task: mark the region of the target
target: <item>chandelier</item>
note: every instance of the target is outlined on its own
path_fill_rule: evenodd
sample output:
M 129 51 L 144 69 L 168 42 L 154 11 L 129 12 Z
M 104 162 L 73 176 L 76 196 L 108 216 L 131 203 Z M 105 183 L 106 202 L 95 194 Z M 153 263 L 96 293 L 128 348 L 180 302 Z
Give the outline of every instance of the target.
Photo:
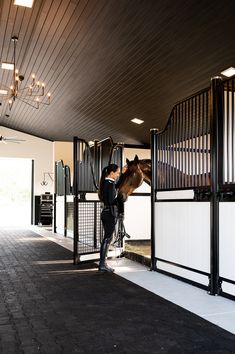
M 40 105 L 49 105 L 51 100 L 51 96 L 49 92 L 46 96 L 45 93 L 45 84 L 42 82 L 36 80 L 35 74 L 32 74 L 31 79 L 31 83 L 27 86 L 22 87 L 22 81 L 24 80 L 24 76 L 20 74 L 18 69 L 16 69 L 16 44 L 18 40 L 18 36 L 13 36 L 12 39 L 14 45 L 13 60 L 13 64 L 11 64 L 13 72 L 12 83 L 10 87 L 5 90 L 0 90 L 0 91 L 4 92 L 7 96 L 2 99 L 4 100 L 8 100 L 8 105 L 10 112 L 12 108 L 15 101 L 18 100 L 36 109 L 39 109 Z M 4 63 L 2 63 L 2 67 L 4 67 Z

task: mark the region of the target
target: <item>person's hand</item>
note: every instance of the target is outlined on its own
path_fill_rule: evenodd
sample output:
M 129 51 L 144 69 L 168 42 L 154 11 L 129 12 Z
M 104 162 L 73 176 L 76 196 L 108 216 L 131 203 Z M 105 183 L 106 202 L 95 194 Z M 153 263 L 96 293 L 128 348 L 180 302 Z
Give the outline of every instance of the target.
M 118 216 L 119 220 L 123 221 L 124 219 L 124 213 L 120 213 Z

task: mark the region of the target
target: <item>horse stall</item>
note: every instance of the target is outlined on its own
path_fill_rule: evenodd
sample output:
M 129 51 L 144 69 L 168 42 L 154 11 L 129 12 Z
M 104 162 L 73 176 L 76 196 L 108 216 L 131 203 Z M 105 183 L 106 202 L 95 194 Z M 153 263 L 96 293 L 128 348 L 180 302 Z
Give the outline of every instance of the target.
M 124 220 L 126 232 L 130 235 L 130 239 L 124 238 L 123 249 L 126 257 L 144 264 L 150 267 L 151 251 L 151 188 L 147 183 L 143 182 L 140 187 L 139 187 L 130 195 L 125 203 L 125 220 Z M 141 148 L 138 146 L 134 147 L 130 146 L 128 147 L 124 146 L 123 153 L 123 160 L 125 164 L 126 159 L 133 160 L 136 154 L 139 159 L 150 159 L 150 148 Z
M 62 161 L 57 161 L 55 169 L 56 181 L 55 205 L 54 226 L 54 232 L 57 232 L 65 236 L 72 237 L 74 241 L 74 263 L 76 264 L 83 260 L 97 258 L 97 253 L 99 253 L 101 243 L 103 235 L 103 230 L 100 219 L 101 206 L 97 196 L 98 183 L 103 168 L 110 163 L 116 163 L 122 167 L 122 144 L 114 144 L 110 137 L 101 141 L 95 141 L 93 146 L 90 146 L 85 140 L 74 137 L 73 148 L 73 184 L 71 181 L 70 170 L 68 166 L 64 166 Z
M 155 129 L 151 130 L 151 160 L 152 164 L 151 211 L 152 268 L 156 270 L 191 283 L 205 289 L 212 295 L 221 294 L 231 297 L 235 295 L 235 223 L 234 219 L 235 207 L 235 145 L 234 78 L 224 81 L 220 78 L 213 78 L 210 87 L 180 102 L 173 107 L 167 124 L 164 130 L 160 132 Z

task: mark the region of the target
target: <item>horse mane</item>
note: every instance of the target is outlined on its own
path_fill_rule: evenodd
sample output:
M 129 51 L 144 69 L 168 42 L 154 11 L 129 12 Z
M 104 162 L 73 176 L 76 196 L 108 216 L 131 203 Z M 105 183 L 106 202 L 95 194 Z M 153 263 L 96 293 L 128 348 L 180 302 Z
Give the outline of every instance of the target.
M 152 170 L 151 163 L 151 159 L 140 159 L 138 162 L 140 168 L 143 174 L 144 182 L 145 182 L 149 185 L 151 185 L 151 180 Z

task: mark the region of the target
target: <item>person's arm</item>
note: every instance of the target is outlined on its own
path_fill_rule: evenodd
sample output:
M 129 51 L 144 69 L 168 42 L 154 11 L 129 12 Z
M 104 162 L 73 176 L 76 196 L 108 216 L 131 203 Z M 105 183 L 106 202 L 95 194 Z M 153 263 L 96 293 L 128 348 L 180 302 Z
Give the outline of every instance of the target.
M 117 182 L 116 181 L 115 188 L 116 186 L 117 190 L 122 182 L 125 171 L 126 173 L 127 168 L 125 165 L 122 169 L 122 171 Z
M 121 199 L 117 197 L 117 201 L 118 213 L 120 215 L 124 215 L 124 203 Z
M 114 183 L 108 181 L 107 183 L 106 181 L 105 189 L 104 194 L 105 192 L 105 203 L 107 203 L 107 205 L 115 205 L 116 203 L 116 192 Z

